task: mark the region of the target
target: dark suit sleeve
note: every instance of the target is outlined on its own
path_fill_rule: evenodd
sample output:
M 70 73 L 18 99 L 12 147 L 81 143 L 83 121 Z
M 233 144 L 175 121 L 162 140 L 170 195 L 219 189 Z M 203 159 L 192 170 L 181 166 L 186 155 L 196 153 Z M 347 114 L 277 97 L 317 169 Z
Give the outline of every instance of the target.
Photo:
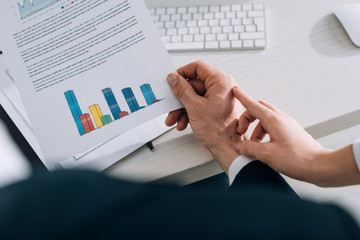
M 0 190 L 0 239 L 206 239 L 348 239 L 360 239 L 359 228 L 355 221 L 344 211 L 334 206 L 321 205 L 290 197 L 281 190 L 265 189 L 245 187 L 240 191 L 218 191 L 206 190 L 202 191 L 165 186 L 143 185 L 116 180 L 97 173 L 78 171 L 64 171 L 50 174 L 45 174 Z
M 253 161 L 245 166 L 237 175 L 235 179 L 230 188 L 230 191 L 240 190 L 244 188 L 252 187 L 260 190 L 264 190 L 268 189 L 270 190 L 274 189 L 282 192 L 289 195 L 291 197 L 298 198 L 298 196 L 281 175 L 265 164 L 259 161 Z

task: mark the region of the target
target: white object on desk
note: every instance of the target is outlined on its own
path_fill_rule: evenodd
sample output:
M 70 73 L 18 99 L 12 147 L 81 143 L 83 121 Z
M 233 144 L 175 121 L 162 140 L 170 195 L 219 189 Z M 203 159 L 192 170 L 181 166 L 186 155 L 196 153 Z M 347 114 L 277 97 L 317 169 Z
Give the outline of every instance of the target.
M 338 18 L 342 24 L 349 35 L 354 44 L 360 47 L 360 4 L 350 4 L 337 8 L 334 12 L 335 14 Z
M 238 4 L 190 6 L 188 7 L 168 7 L 150 8 L 149 10 L 160 33 L 163 42 L 168 51 L 205 50 L 231 50 L 254 49 L 263 49 L 266 47 L 265 24 L 265 8 L 263 3 L 246 3 L 242 4 Z

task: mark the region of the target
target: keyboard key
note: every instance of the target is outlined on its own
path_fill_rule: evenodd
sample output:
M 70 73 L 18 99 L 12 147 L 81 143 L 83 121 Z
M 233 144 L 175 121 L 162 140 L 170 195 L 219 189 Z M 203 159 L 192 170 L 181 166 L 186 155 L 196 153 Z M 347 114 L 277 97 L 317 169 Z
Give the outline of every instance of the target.
M 214 20 L 209 20 L 209 26 L 213 27 L 214 26 L 219 26 L 219 20 L 217 19 L 212 19 Z
M 264 33 L 262 32 L 255 32 L 253 33 L 240 33 L 240 39 L 244 40 L 251 39 L 264 39 L 265 37 Z
M 237 33 L 232 33 L 228 35 L 228 39 L 231 40 L 239 40 L 239 34 Z
M 216 33 L 214 34 L 222 33 L 222 27 L 218 26 L 214 27 L 211 28 L 211 33 Z
M 204 42 L 205 40 L 205 36 L 206 35 L 198 34 L 194 36 L 194 41 L 197 42 Z
M 200 29 L 200 33 L 203 34 L 209 34 L 211 31 L 210 27 L 201 27 Z
M 253 20 L 250 18 L 244 18 L 243 21 L 243 25 L 252 25 L 253 24 Z
M 208 25 L 208 21 L 206 20 L 202 20 L 198 21 L 198 26 L 201 27 L 207 27 Z
M 196 6 L 191 6 L 189 7 L 188 8 L 188 13 L 197 13 L 198 11 L 198 7 Z
M 220 8 L 219 5 L 212 5 L 214 6 L 210 6 L 209 11 L 212 12 L 220 12 Z
M 228 36 L 227 35 L 229 34 L 217 34 L 217 41 L 223 41 L 228 40 Z
M 172 50 L 197 50 L 204 49 L 204 43 L 202 42 L 194 42 L 190 43 L 165 43 L 165 45 L 166 49 L 171 51 Z
M 244 40 L 243 43 L 243 47 L 246 48 L 253 48 L 254 46 L 254 41 L 252 40 Z
M 197 21 L 191 20 L 192 21 L 187 21 L 187 27 L 196 27 L 197 25 Z
M 163 22 L 171 20 L 170 19 L 170 15 L 161 15 L 160 20 L 161 21 Z
M 214 13 L 204 13 L 204 14 L 203 18 L 207 20 L 212 19 L 214 19 Z
M 229 33 L 233 32 L 233 26 L 224 26 L 223 29 L 224 34 L 225 33 Z
M 229 19 L 236 18 L 236 12 L 226 12 L 225 16 L 227 16 L 225 17 Z
M 168 7 L 166 13 L 170 15 L 171 14 L 175 14 L 176 12 L 176 8 L 173 7 L 169 7 L 169 9 Z
M 177 35 L 173 35 L 172 37 L 171 35 L 171 42 L 182 42 L 182 36 Z
M 173 14 L 175 15 L 171 15 L 171 20 L 174 21 L 180 21 L 181 19 L 181 15 L 179 14 Z
M 231 47 L 234 48 L 242 48 L 242 41 L 240 40 L 234 40 L 236 41 L 231 41 Z
M 182 20 L 184 21 L 188 20 L 192 20 L 192 14 L 182 14 Z
M 266 43 L 265 40 L 255 40 L 255 47 L 258 48 L 265 48 L 266 47 Z
M 255 25 L 247 25 L 245 28 L 245 32 L 255 32 L 256 30 L 256 29 Z
M 253 10 L 263 10 L 264 8 L 263 4 L 254 4 L 253 8 L 255 9 Z
M 214 34 L 206 34 L 205 36 L 205 40 L 208 41 L 216 41 L 216 35 Z
M 202 20 L 203 18 L 203 14 L 201 13 L 195 13 L 197 14 L 193 14 L 193 20 Z
M 183 42 L 193 42 L 193 40 L 194 36 L 192 35 L 184 35 L 183 38 Z
M 234 26 L 234 32 L 238 33 L 243 32 L 245 32 L 245 27 L 243 26 Z
M 242 18 L 246 18 L 247 17 L 247 13 L 243 11 L 238 11 L 237 14 L 237 18 L 241 19 Z
M 170 42 L 171 40 L 170 36 L 162 36 L 161 39 L 163 43 Z
M 175 22 L 171 21 L 167 21 L 169 22 L 165 22 L 165 28 L 174 28 L 175 26 Z
M 220 11 L 223 12 L 229 12 L 231 9 L 230 5 L 221 5 Z
M 178 30 L 178 34 L 181 35 L 187 35 L 189 30 L 188 28 L 179 28 Z
M 263 11 L 249 11 L 248 14 L 249 17 L 262 17 L 263 15 Z
M 230 25 L 230 20 L 228 19 L 221 19 L 220 21 L 220 25 L 223 26 L 230 26 L 231 24 Z
M 187 8 L 185 7 L 178 7 L 177 12 L 179 14 L 183 14 L 187 13 Z
M 184 21 L 177 21 L 176 23 L 176 27 L 179 28 L 181 28 L 186 27 L 186 22 Z
M 241 19 L 231 19 L 231 24 L 234 25 L 241 25 Z
M 170 36 L 173 35 L 177 35 L 177 29 L 175 28 L 171 28 L 167 30 L 166 33 L 166 34 Z
M 200 31 L 201 30 L 197 27 L 192 27 L 194 28 L 189 28 L 189 34 L 198 34 Z
M 219 44 L 221 46 L 218 46 L 222 49 L 227 49 L 231 48 L 230 41 L 220 41 Z
M 165 8 L 157 8 L 156 10 L 156 14 L 159 15 L 164 15 L 166 12 Z
M 219 47 L 219 43 L 216 41 L 212 41 L 214 42 L 206 42 L 205 45 L 205 49 L 217 49 Z
M 214 17 L 216 18 L 214 19 L 224 19 L 225 17 L 225 13 L 223 12 L 217 12 L 219 13 L 215 13 Z
M 252 9 L 252 5 L 250 4 L 243 4 L 242 10 L 243 9 L 245 11 L 253 10 Z

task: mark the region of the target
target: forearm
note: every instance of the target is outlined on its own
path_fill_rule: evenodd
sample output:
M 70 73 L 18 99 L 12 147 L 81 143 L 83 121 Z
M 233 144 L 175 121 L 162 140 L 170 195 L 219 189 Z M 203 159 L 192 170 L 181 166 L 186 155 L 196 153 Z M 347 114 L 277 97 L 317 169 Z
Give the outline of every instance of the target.
M 360 184 L 360 173 L 357 166 L 354 156 L 352 145 L 347 146 L 337 150 L 330 150 L 326 151 L 319 156 L 317 156 L 319 159 L 316 164 L 313 170 L 314 182 L 317 185 L 323 187 L 334 187 L 352 185 Z

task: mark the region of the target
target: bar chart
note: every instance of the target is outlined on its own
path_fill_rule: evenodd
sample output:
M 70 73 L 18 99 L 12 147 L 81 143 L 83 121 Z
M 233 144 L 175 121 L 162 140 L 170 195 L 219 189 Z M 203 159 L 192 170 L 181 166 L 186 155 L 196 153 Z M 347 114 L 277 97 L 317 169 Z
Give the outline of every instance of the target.
M 18 6 L 21 19 L 23 19 L 28 16 L 32 15 L 32 14 L 42 10 L 43 9 L 59 1 L 60 0 L 31 0 L 33 1 L 27 0 L 23 0 L 23 2 L 22 3 L 18 3 Z
M 158 102 L 164 99 L 157 99 L 152 89 L 150 84 L 144 84 L 140 86 L 141 92 L 146 102 L 147 106 L 140 106 L 136 97 L 131 87 L 128 87 L 121 90 L 121 94 L 124 98 L 127 104 L 130 111 L 122 111 L 119 105 L 115 95 L 111 88 L 107 88 L 100 90 L 107 104 L 103 109 L 107 109 L 103 112 L 99 104 L 94 104 L 89 106 L 89 112 L 87 113 L 82 112 L 80 105 L 76 96 L 74 90 L 69 90 L 64 93 L 67 102 L 72 116 L 74 120 L 80 136 L 84 135 L 111 123 L 118 120 Z

